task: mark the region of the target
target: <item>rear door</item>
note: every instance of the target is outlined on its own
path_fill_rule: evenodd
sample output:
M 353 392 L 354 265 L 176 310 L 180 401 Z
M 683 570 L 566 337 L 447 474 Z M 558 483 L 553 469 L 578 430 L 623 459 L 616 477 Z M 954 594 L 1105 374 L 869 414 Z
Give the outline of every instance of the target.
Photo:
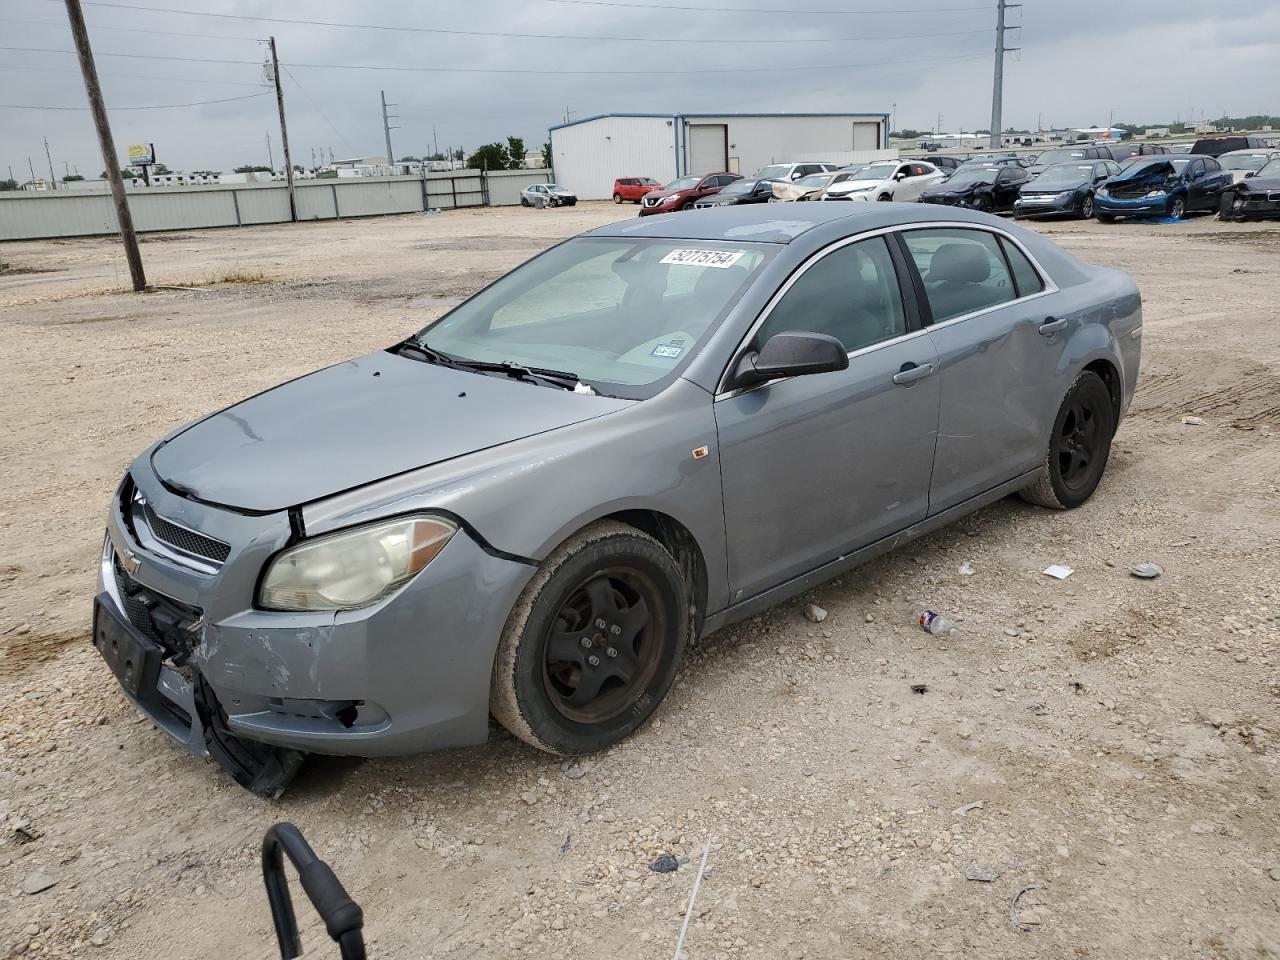
M 757 350 L 770 335 L 791 329 L 837 336 L 850 352 L 847 370 L 774 381 L 750 390 L 721 393 L 713 402 L 719 439 L 731 596 L 734 601 L 745 599 L 923 519 L 927 511 L 939 402 L 938 356 L 926 332 L 920 328 L 913 297 L 904 298 L 898 275 L 910 276 L 901 254 L 881 235 L 853 242 L 841 241 L 806 262 L 776 294 L 746 345 Z
M 1190 179 L 1188 209 L 1199 210 L 1217 210 L 1224 190 L 1232 185 L 1232 178 L 1230 173 L 1224 170 L 1218 160 L 1206 157 L 1193 161 L 1193 168 L 1190 172 Z
M 929 496 L 929 513 L 938 513 L 1037 467 L 1043 460 L 1053 419 L 1068 386 L 1069 373 L 1063 369 L 1063 348 L 1071 328 L 1080 322 L 1077 318 L 1053 316 L 1053 287 L 1020 246 L 998 231 L 960 227 L 909 229 L 898 234 L 913 266 L 926 308 L 925 323 L 940 358 L 940 406 L 937 450 Z
M 1024 169 L 1016 165 L 1006 165 L 999 168 L 993 190 L 995 207 L 997 211 L 1010 211 L 1019 195 L 1021 186 L 1028 181 L 1029 176 Z

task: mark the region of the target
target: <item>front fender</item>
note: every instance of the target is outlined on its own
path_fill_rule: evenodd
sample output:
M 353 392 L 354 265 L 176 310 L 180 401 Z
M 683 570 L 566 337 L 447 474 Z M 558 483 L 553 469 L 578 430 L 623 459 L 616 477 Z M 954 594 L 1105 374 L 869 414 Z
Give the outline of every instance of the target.
M 688 528 L 703 555 L 708 581 L 707 609 L 712 612 L 727 604 L 727 578 L 719 461 L 711 395 L 683 378 L 655 397 L 599 418 L 492 448 L 376 483 L 302 508 L 308 536 L 392 515 L 420 511 L 444 511 L 459 517 L 487 548 L 531 562 L 540 562 L 575 531 L 602 517 L 627 510 L 646 510 L 666 515 Z M 695 459 L 694 450 L 706 447 L 706 454 Z

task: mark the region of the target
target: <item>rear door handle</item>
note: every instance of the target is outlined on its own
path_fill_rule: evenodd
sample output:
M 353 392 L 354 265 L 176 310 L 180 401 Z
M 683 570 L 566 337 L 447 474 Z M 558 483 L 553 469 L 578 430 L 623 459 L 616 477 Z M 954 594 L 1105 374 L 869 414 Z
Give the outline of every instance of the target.
M 930 363 L 918 364 L 905 364 L 899 373 L 895 374 L 892 379 L 895 385 L 909 385 L 930 375 L 934 370 L 934 364 Z
M 1050 335 L 1065 328 L 1068 321 L 1064 318 L 1046 318 L 1046 320 L 1040 324 L 1038 329 L 1040 334 L 1045 335 Z

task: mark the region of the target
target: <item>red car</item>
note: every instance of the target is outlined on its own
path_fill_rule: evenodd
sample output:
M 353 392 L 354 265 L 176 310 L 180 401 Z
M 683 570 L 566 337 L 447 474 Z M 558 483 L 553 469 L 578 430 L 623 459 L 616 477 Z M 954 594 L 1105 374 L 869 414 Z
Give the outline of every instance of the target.
M 696 201 L 704 197 L 717 193 L 725 186 L 742 178 L 738 173 L 718 172 L 699 176 L 689 176 L 680 178 L 657 190 L 651 191 L 644 196 L 640 212 L 641 216 L 691 209 Z
M 625 200 L 640 203 L 645 194 L 661 186 L 660 182 L 648 177 L 620 177 L 615 180 L 613 188 L 612 198 L 615 203 L 620 204 Z

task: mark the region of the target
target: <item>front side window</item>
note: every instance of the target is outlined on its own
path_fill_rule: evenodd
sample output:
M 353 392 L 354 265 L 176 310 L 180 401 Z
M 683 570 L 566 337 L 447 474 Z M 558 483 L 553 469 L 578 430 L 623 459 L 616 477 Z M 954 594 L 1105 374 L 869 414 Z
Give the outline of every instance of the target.
M 886 241 L 883 237 L 876 237 L 843 246 L 824 256 L 801 274 L 774 307 L 757 333 L 755 346 L 760 347 L 773 335 L 785 331 L 813 332 L 834 336 L 851 352 L 905 334 L 906 322 L 900 287 Z
M 1018 296 L 996 236 L 984 231 L 965 229 L 928 229 L 907 231 L 902 234 L 910 254 L 922 277 L 934 324 L 1015 300 Z
M 571 373 L 604 393 L 639 398 L 652 393 L 638 388 L 658 382 L 684 363 L 709 331 L 724 318 L 775 251 L 768 245 L 681 240 L 641 240 L 617 238 L 583 238 L 563 243 L 511 272 L 420 332 L 417 339 L 433 349 L 459 359 L 547 368 Z

